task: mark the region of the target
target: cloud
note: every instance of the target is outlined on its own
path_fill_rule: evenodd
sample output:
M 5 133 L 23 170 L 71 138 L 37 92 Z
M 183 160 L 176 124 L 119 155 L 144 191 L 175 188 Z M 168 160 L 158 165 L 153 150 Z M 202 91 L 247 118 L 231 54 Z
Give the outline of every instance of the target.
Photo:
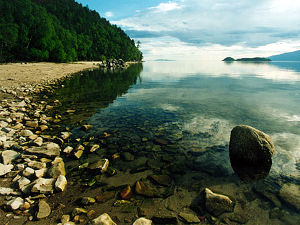
M 153 37 L 169 36 L 187 45 L 199 46 L 200 47 L 209 45 L 236 46 L 242 46 L 248 48 L 256 48 L 274 43 L 285 41 L 291 42 L 300 40 L 300 32 L 298 28 L 300 27 L 300 2 L 291 0 L 281 1 L 283 0 L 249 0 L 245 1 L 235 0 L 178 0 L 159 4 L 153 7 L 147 8 L 143 10 L 131 17 L 112 22 L 129 31 L 133 38 L 154 38 L 148 41 L 160 41 Z
M 110 11 L 106 11 L 108 12 L 104 12 L 106 13 L 104 14 L 106 18 L 109 18 L 114 16 L 114 13 Z
M 151 10 L 153 10 L 157 12 L 165 12 L 174 10 L 179 9 L 183 8 L 182 7 L 182 6 L 175 2 L 168 1 L 170 2 L 166 3 L 161 3 L 157 6 L 148 8 Z

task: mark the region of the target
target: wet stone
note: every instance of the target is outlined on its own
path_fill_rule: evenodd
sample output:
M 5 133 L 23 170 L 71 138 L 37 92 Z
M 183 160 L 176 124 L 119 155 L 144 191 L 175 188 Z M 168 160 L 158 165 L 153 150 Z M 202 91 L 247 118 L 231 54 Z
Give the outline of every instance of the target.
M 172 181 L 172 180 L 169 176 L 165 175 L 153 175 L 149 177 L 151 178 L 151 179 L 158 184 L 163 186 L 167 186 L 171 185 Z
M 98 203 L 102 203 L 106 202 L 111 199 L 115 198 L 115 195 L 116 193 L 112 191 L 113 192 L 105 192 L 97 196 L 96 195 L 96 200 Z
M 198 216 L 192 213 L 188 213 L 180 212 L 179 215 L 179 217 L 183 219 L 185 222 L 190 223 L 199 223 L 201 222 L 199 218 L 197 217 Z

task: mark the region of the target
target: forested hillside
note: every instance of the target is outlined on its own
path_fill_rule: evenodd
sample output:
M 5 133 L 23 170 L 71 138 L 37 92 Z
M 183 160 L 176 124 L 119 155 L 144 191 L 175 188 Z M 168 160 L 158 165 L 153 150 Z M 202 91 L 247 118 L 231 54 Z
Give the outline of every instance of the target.
M 138 48 L 125 32 L 116 26 L 109 23 L 105 18 L 101 18 L 99 14 L 77 3 L 73 0 L 0 0 L 0 62 L 29 61 L 48 61 L 61 62 L 83 60 L 101 60 L 113 58 L 127 60 L 142 60 L 142 54 Z

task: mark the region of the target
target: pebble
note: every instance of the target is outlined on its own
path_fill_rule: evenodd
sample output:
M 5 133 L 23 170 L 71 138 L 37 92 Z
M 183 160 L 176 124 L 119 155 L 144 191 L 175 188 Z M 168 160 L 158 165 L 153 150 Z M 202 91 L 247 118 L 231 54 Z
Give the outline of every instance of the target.
M 10 170 L 12 170 L 14 166 L 10 164 L 9 165 L 5 165 L 1 163 L 0 164 L 0 176 L 2 176 L 10 172 L 12 171 Z
M 18 197 L 14 198 L 6 203 L 6 204 L 10 209 L 15 210 L 19 209 L 24 203 L 24 201 L 21 197 Z
M 60 175 L 57 179 L 55 183 L 55 188 L 57 191 L 61 191 L 61 192 L 65 190 L 67 184 L 67 180 L 65 176 L 64 175 Z
M 142 218 L 137 219 L 133 224 L 134 225 L 152 225 L 152 221 L 148 219 L 142 217 Z

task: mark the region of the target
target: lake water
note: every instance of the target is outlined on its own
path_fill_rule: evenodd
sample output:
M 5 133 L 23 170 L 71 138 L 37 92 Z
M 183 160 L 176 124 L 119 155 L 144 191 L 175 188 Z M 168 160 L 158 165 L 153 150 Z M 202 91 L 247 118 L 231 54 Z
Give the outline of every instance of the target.
M 99 188 L 103 188 L 103 183 L 108 186 L 121 186 L 125 184 L 133 185 L 136 179 L 153 174 L 169 174 L 176 189 L 172 194 L 155 198 L 150 206 L 144 205 L 145 209 L 161 204 L 166 213 L 178 213 L 182 210 L 193 210 L 200 216 L 206 216 L 206 223 L 214 223 L 218 220 L 228 224 L 299 224 L 299 211 L 300 182 L 300 62 L 246 63 L 201 62 L 191 61 L 150 61 L 142 64 L 132 65 L 126 72 L 106 73 L 96 70 L 87 72 L 69 79 L 63 83 L 64 87 L 55 92 L 53 98 L 59 99 L 64 105 L 58 110 L 62 112 L 69 108 L 77 111 L 73 114 L 64 114 L 61 125 L 71 127 L 75 138 L 99 144 L 101 151 L 84 155 L 80 160 L 71 162 L 71 166 L 83 164 L 95 157 L 110 158 L 115 155 L 120 155 L 120 160 L 112 161 L 110 165 L 118 172 L 116 176 L 105 178 Z M 228 147 L 231 129 L 238 124 L 250 125 L 270 135 L 276 148 L 270 173 L 265 179 L 249 183 L 240 180 L 231 167 L 228 152 Z M 217 218 L 211 217 L 203 208 L 191 206 L 194 198 L 206 187 L 216 192 L 231 196 L 236 202 L 234 214 L 224 214 Z M 74 182 L 89 182 L 94 178 L 86 174 L 87 178 L 82 180 L 82 175 L 75 171 Z M 296 201 L 287 199 L 281 191 L 282 187 L 291 185 L 293 191 L 287 190 Z M 87 123 L 94 126 L 89 132 L 81 131 L 79 123 Z M 179 198 L 183 203 L 177 203 Z M 149 217 L 155 212 L 150 212 Z M 117 211 L 112 211 L 119 215 Z

